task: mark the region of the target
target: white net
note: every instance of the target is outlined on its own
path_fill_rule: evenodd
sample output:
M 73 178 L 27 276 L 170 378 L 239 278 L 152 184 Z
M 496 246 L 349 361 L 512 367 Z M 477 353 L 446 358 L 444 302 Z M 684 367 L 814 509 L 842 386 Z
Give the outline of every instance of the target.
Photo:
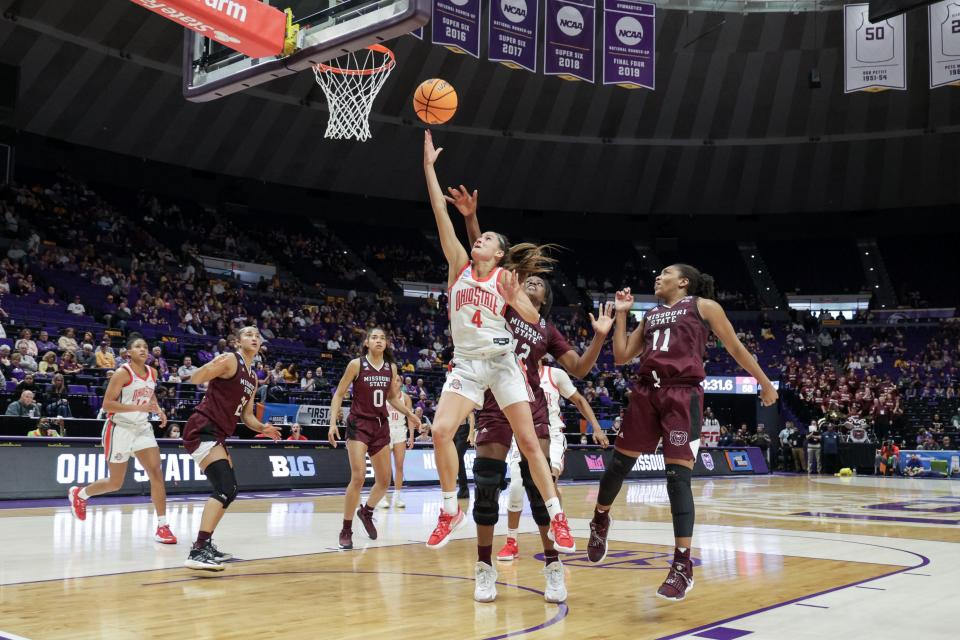
M 314 67 L 314 72 L 318 83 L 324 91 L 329 106 L 329 118 L 325 136 L 329 139 L 353 139 L 364 142 L 371 137 L 369 118 L 374 100 L 395 65 L 395 58 L 391 51 L 381 45 L 373 45 Z

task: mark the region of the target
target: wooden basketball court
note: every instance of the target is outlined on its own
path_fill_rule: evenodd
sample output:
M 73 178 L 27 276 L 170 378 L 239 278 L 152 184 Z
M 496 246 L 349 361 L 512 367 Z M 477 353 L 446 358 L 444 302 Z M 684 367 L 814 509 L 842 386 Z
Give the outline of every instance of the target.
M 586 562 L 585 544 L 596 485 L 565 485 L 564 500 L 581 552 L 563 557 L 569 596 L 566 605 L 545 604 L 538 541 L 530 516 L 523 518 L 519 561 L 498 564 L 498 599 L 490 605 L 472 601 L 475 548 L 473 526 L 463 528 L 445 549 L 433 552 L 423 545 L 440 507 L 438 490 L 407 490 L 405 510 L 378 511 L 379 540 L 371 542 L 355 529 L 353 552 L 336 550 L 342 497 L 331 491 L 247 495 L 232 508 L 217 531 L 217 545 L 238 557 L 220 574 L 197 573 L 181 567 L 199 520 L 203 497 L 173 498 L 168 515 L 181 544 L 171 547 L 152 543 L 153 513 L 148 503 L 120 504 L 91 501 L 86 523 L 73 520 L 65 501 L 52 507 L 0 508 L 0 637 L 39 639 L 78 638 L 430 638 L 821 638 L 828 629 L 831 636 L 891 638 L 905 627 L 916 637 L 947 637 L 951 626 L 943 614 L 951 609 L 960 572 L 960 492 L 951 481 L 868 478 L 818 478 L 775 476 L 694 481 L 697 509 L 695 588 L 683 603 L 670 603 L 654 597 L 673 555 L 668 502 L 663 482 L 629 483 L 615 505 L 609 557 L 598 566 Z M 505 510 L 497 530 L 505 529 Z

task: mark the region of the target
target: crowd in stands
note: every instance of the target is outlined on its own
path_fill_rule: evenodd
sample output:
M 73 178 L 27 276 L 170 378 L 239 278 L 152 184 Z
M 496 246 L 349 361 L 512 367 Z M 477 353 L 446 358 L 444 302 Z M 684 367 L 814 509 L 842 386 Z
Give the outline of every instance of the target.
M 260 400 L 327 403 L 347 360 L 360 354 L 365 331 L 377 325 L 389 334 L 408 391 L 419 414 L 431 419 L 444 375 L 445 351 L 450 347 L 446 294 L 414 300 L 401 299 L 390 292 L 363 293 L 362 269 L 351 263 L 333 236 L 272 227 L 250 238 L 236 233 L 206 209 L 192 210 L 142 194 L 130 201 L 133 213 L 111 205 L 80 181 L 61 174 L 40 186 L 7 185 L 0 190 L 5 255 L 0 260 L 0 380 L 7 415 L 61 417 L 96 415 L 111 372 L 125 361 L 124 336 L 141 332 L 152 346 L 149 364 L 159 370 L 159 401 L 172 419 L 185 419 L 203 392 L 189 381 L 197 367 L 235 346 L 235 333 L 241 326 L 256 325 L 267 340 L 256 368 L 261 385 Z M 881 439 L 894 434 L 914 445 L 933 449 L 955 441 L 960 422 L 959 332 L 948 323 L 924 328 L 870 327 L 865 316 L 850 324 L 800 313 L 792 323 L 775 323 L 764 316 L 737 324 L 737 335 L 774 378 L 780 377 L 785 404 L 802 426 L 828 418 L 845 438 L 853 425 L 864 424 Z M 615 367 L 608 341 L 594 371 L 577 385 L 604 423 L 618 426 L 637 366 Z M 396 270 L 397 279 L 443 281 L 446 268 L 422 252 L 384 244 L 369 245 L 362 257 L 382 270 Z M 253 286 L 206 272 L 198 258 L 205 251 L 224 257 L 307 266 Z M 557 308 L 551 318 L 576 350 L 585 351 L 594 335 L 585 311 Z M 721 443 L 770 447 L 769 434 L 757 425 L 727 425 L 721 430 Z M 732 375 L 740 369 L 714 339 L 705 358 L 709 375 Z M 590 274 L 577 277 L 578 288 L 612 290 L 615 282 Z M 340 295 L 326 295 L 327 277 L 359 285 Z M 720 301 L 732 307 L 753 305 L 752 298 L 729 292 Z M 570 409 L 567 422 L 576 433 L 580 418 Z

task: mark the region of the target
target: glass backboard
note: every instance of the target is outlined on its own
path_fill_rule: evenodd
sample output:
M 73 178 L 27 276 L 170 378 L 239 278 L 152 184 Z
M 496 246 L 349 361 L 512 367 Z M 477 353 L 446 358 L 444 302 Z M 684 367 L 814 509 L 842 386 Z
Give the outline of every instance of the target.
M 432 0 L 262 0 L 281 10 L 292 9 L 294 23 L 300 26 L 298 50 L 290 55 L 250 58 L 193 31 L 185 30 L 183 81 L 183 94 L 189 100 L 199 102 L 217 99 L 281 77 L 309 69 L 314 65 L 373 44 L 383 42 L 413 31 L 429 21 Z

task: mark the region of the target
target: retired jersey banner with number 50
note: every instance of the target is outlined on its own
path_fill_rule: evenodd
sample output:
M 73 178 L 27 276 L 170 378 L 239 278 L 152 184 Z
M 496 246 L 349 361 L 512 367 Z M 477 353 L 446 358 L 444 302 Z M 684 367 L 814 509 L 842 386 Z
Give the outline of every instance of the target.
M 489 44 L 488 57 L 491 61 L 500 62 L 511 68 L 518 69 L 522 68 L 533 72 L 537 71 L 538 45 L 539 0 L 491 0 L 489 19 Z
M 603 83 L 616 85 L 626 88 L 655 88 L 655 4 L 633 0 L 604 0 Z
M 928 7 L 929 43 L 930 89 L 949 85 L 960 86 L 960 3 L 956 0 L 945 0 Z
M 434 0 L 432 14 L 432 40 L 434 44 L 440 44 L 457 53 L 466 53 L 478 58 L 480 54 L 480 0 Z
M 545 75 L 555 75 L 567 80 L 583 80 L 593 83 L 595 74 L 595 22 L 596 0 L 546 0 L 544 70 Z
M 845 93 L 861 91 L 875 92 L 890 89 L 906 90 L 905 41 L 905 15 L 900 15 L 875 23 L 870 22 L 868 16 L 869 4 L 850 4 L 844 6 L 844 19 Z

